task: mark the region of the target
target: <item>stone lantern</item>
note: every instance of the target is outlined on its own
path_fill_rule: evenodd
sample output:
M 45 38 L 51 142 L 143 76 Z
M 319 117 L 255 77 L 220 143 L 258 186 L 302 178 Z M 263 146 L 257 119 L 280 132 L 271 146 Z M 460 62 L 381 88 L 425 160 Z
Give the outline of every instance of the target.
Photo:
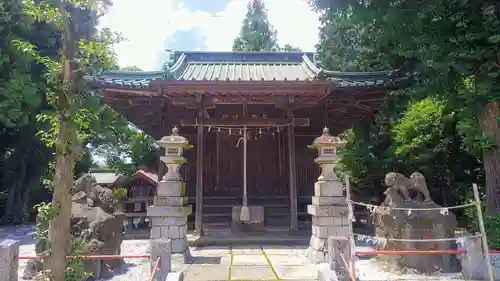
M 178 181 L 182 180 L 179 171 L 180 167 L 188 161 L 182 156 L 184 150 L 192 147 L 186 138 L 178 134 L 179 131 L 178 128 L 174 127 L 170 136 L 165 136 L 157 142 L 159 146 L 165 149 L 165 156 L 161 156 L 160 160 L 165 163 L 168 169 L 167 173 L 162 177 L 161 181 Z
M 186 188 L 179 173 L 180 167 L 188 161 L 182 155 L 184 150 L 192 147 L 186 138 L 179 135 L 179 130 L 174 126 L 171 135 L 163 137 L 158 143 L 161 147 L 165 149 L 165 156 L 161 156 L 160 159 L 168 168 L 167 172 L 158 183 L 157 190 L 153 205 L 147 208 L 147 214 L 151 221 L 151 240 L 159 240 L 164 241 L 171 240 L 171 250 L 172 254 L 182 254 L 186 260 L 190 258 L 186 234 L 187 234 L 187 217 L 192 214 L 192 207 L 187 205 Z
M 328 249 L 327 241 L 329 236 L 349 237 L 349 230 L 348 209 L 346 199 L 343 193 L 343 184 L 337 177 L 334 172 L 334 168 L 338 160 L 337 149 L 343 147 L 346 143 L 339 138 L 330 135 L 328 128 L 325 127 L 321 136 L 317 137 L 309 147 L 318 150 L 318 156 L 314 161 L 321 167 L 321 174 L 314 186 L 314 195 L 312 199 L 311 205 L 308 205 L 308 212 L 312 217 L 312 234 L 308 251 L 308 257 L 314 262 L 324 262 L 328 260 Z
M 346 142 L 341 140 L 339 137 L 331 136 L 327 127 L 325 127 L 321 136 L 317 137 L 313 142 L 313 144 L 307 147 L 319 150 L 318 151 L 318 156 L 314 161 L 321 167 L 321 173 L 318 179 L 320 181 L 327 181 L 338 180 L 333 170 L 338 160 L 337 151 L 338 148 L 344 147 Z

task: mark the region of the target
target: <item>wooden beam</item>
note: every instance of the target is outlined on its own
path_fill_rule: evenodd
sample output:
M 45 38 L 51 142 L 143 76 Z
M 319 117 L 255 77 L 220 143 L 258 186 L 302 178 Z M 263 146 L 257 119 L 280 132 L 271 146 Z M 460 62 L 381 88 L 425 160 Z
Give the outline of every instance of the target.
M 309 118 L 294 118 L 290 119 L 280 118 L 256 119 L 247 118 L 236 119 L 226 118 L 228 119 L 218 118 L 214 118 L 202 120 L 198 119 L 185 119 L 181 120 L 181 126 L 197 126 L 203 122 L 203 126 L 236 126 L 259 127 L 263 127 L 270 126 L 268 127 L 279 126 L 286 126 L 292 123 L 297 127 L 306 127 L 310 126 L 310 122 Z

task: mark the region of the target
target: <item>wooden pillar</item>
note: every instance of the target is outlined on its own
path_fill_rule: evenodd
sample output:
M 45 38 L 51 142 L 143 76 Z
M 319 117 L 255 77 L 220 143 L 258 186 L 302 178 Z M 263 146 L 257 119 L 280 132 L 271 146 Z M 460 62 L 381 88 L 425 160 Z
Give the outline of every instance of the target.
M 289 184 L 290 206 L 291 217 L 290 224 L 290 231 L 294 231 L 298 230 L 298 221 L 297 198 L 296 170 L 296 161 L 295 140 L 294 125 L 290 124 L 287 129 L 288 147 L 289 174 Z
M 203 110 L 198 111 L 198 120 L 199 124 L 197 127 L 197 148 L 196 153 L 197 153 L 196 176 L 196 197 L 195 220 L 195 227 L 194 234 L 196 235 L 203 236 L 202 216 L 203 218 L 203 185 L 204 163 L 204 158 L 203 160 L 204 152 L 204 127 L 203 125 L 204 121 Z

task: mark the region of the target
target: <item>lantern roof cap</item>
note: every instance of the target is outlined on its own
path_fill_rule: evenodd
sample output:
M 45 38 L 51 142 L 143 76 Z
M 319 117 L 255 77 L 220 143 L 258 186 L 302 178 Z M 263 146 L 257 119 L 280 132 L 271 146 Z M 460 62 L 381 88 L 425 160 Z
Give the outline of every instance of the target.
M 346 141 L 341 140 L 339 137 L 333 136 L 330 134 L 329 130 L 325 125 L 325 127 L 322 132 L 322 135 L 318 137 L 314 140 L 312 145 L 308 146 L 311 148 L 315 148 L 326 147 L 330 146 L 331 147 L 342 147 L 345 145 Z
M 177 127 L 173 127 L 171 135 L 162 137 L 158 142 L 157 142 L 159 146 L 164 147 L 173 145 L 177 145 L 180 147 L 188 148 L 191 147 L 191 146 L 188 141 L 185 137 L 179 135 L 179 130 Z

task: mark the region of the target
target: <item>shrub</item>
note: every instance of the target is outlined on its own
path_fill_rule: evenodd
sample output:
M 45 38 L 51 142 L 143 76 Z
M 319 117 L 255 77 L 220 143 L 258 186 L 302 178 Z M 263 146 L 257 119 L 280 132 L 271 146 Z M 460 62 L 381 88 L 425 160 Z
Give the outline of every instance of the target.
M 490 249 L 496 250 L 500 250 L 500 213 L 499 213 L 484 217 L 485 230 L 487 235 L 488 245 Z M 471 228 L 471 232 L 475 233 L 479 232 L 478 220 L 477 219 L 472 222 Z

